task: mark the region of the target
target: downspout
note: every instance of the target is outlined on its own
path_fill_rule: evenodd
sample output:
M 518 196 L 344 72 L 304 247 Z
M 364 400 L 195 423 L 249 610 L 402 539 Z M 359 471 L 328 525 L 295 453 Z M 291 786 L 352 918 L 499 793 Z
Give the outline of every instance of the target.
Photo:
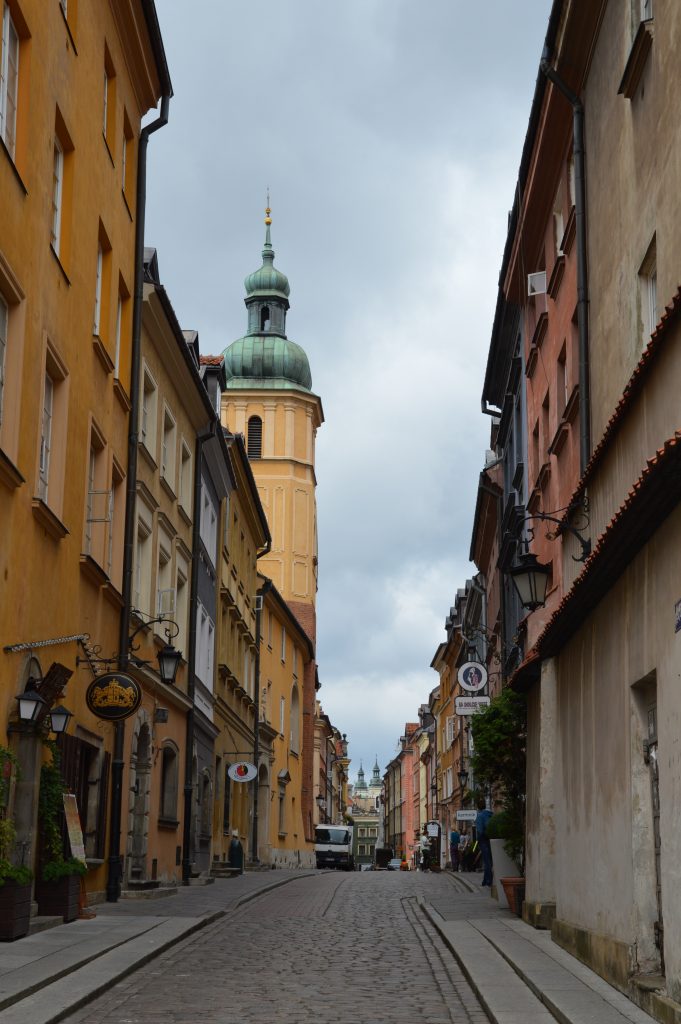
M 577 278 L 579 353 L 580 440 L 580 478 L 584 475 L 591 453 L 588 299 L 586 224 L 585 150 L 584 141 L 584 107 L 579 98 L 560 77 L 551 64 L 549 47 L 545 47 L 540 64 L 541 71 L 565 97 L 573 107 L 573 151 L 575 174 L 575 213 L 577 256 Z
M 147 154 L 149 136 L 167 124 L 171 92 L 167 91 L 162 97 L 159 117 L 142 129 L 139 140 L 136 203 L 135 252 L 135 282 L 131 347 L 130 412 L 129 421 L 122 585 L 123 605 L 120 618 L 118 667 L 121 672 L 126 672 L 128 664 L 128 641 L 132 603 L 132 575 L 135 531 L 135 508 L 136 502 L 141 350 L 141 332 L 144 278 L 144 241 L 146 202 Z M 106 896 L 107 902 L 117 902 L 120 893 L 122 874 L 120 847 L 125 731 L 125 722 L 114 723 L 114 748 L 111 769 L 111 798 L 108 869 Z
M 251 855 L 250 860 L 252 864 L 259 864 L 258 849 L 259 775 L 259 755 L 260 751 L 259 736 L 260 676 L 261 618 L 264 597 L 271 588 L 272 580 L 267 580 L 257 592 L 256 601 L 255 629 L 256 651 L 255 655 L 254 684 L 255 691 L 254 698 L 255 703 L 254 714 L 254 763 L 257 773 L 254 781 Z M 269 552 L 272 543 L 269 542 L 259 555 Z
M 196 646 L 196 619 L 198 596 L 198 579 L 200 548 L 200 530 L 201 484 L 202 480 L 201 465 L 203 445 L 216 435 L 217 420 L 213 418 L 206 429 L 196 437 L 195 447 L 192 538 L 192 549 L 190 595 L 190 617 L 188 639 L 187 666 L 187 694 L 189 702 L 186 721 L 182 860 L 182 880 L 184 885 L 189 885 L 191 876 L 191 823 L 193 784 L 193 757 L 195 730 L 195 678 Z

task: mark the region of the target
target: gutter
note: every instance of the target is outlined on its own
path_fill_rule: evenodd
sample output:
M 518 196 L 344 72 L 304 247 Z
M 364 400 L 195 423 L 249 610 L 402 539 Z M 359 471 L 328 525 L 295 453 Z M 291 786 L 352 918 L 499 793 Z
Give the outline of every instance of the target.
M 577 276 L 579 355 L 580 440 L 580 477 L 584 475 L 591 453 L 589 347 L 588 301 L 587 252 L 586 243 L 586 200 L 584 126 L 584 107 L 578 96 L 569 88 L 550 63 L 550 48 L 546 44 L 540 64 L 541 72 L 565 97 L 573 108 L 573 151 L 575 170 L 575 216 L 577 251 Z
M 186 726 L 183 823 L 182 858 L 182 880 L 184 885 L 189 885 L 191 876 L 191 820 L 193 785 L 192 773 L 195 730 L 195 697 L 196 627 L 198 592 L 198 578 L 200 551 L 200 519 L 202 474 L 201 470 L 202 450 L 205 443 L 216 436 L 217 418 L 214 414 L 206 429 L 196 437 L 194 462 L 194 479 L 191 576 L 190 593 L 190 614 L 187 661 L 187 693 L 190 703 L 187 713 Z
M 258 808 L 259 786 L 259 757 L 260 749 L 259 738 L 260 674 L 261 620 L 264 597 L 273 585 L 271 580 L 266 580 L 262 586 L 257 590 L 256 605 L 256 628 L 255 676 L 254 741 L 254 763 L 256 770 L 256 775 L 253 781 L 253 814 L 251 852 L 250 862 L 255 865 L 259 864 L 258 851 Z
M 146 204 L 147 154 L 149 136 L 167 124 L 172 87 L 167 72 L 162 81 L 164 90 L 159 117 L 141 130 L 138 148 L 138 164 L 136 198 L 135 256 L 135 281 L 131 351 L 130 412 L 129 420 L 122 586 L 123 604 L 120 618 L 118 668 L 124 673 L 128 666 L 128 641 L 132 603 L 132 573 L 134 549 L 139 417 L 141 347 L 141 331 L 144 277 L 144 239 Z M 106 896 L 107 902 L 117 902 L 121 890 L 122 868 L 120 848 L 125 729 L 125 722 L 121 721 L 114 724 L 114 747 L 111 768 L 111 800 L 108 869 Z M 145 15 L 149 20 L 148 7 L 156 14 L 152 0 L 145 4 Z

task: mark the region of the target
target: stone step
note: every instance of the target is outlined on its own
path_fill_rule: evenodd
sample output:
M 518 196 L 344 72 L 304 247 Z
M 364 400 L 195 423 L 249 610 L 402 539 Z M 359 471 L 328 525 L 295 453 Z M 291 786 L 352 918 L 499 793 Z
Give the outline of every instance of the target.
M 28 935 L 33 935 L 64 924 L 62 916 L 36 916 L 31 918 Z
M 127 900 L 143 900 L 160 899 L 175 895 L 178 890 L 176 886 L 169 886 L 150 889 L 123 889 L 120 894 L 120 899 Z

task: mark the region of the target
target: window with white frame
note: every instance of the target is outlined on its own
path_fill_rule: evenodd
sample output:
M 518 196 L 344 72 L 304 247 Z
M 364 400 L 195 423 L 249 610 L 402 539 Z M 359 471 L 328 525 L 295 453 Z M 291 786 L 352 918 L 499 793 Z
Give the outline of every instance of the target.
M 453 743 L 455 732 L 454 733 L 455 720 L 455 716 L 449 716 L 446 718 L 445 733 L 445 745 L 449 746 Z
M 138 513 L 135 548 L 134 603 L 136 609 L 150 615 L 151 593 L 152 559 L 152 535 L 151 514 L 145 509 L 138 509 Z
M 157 572 L 157 587 L 156 616 L 174 619 L 175 613 L 175 590 L 173 586 L 172 567 L 171 542 L 169 537 L 163 532 L 159 532 Z
M 563 255 L 561 245 L 564 233 L 564 222 L 561 187 L 560 186 L 554 200 L 553 215 L 554 248 L 556 257 Z
M 3 401 L 5 377 L 6 354 L 9 322 L 9 307 L 1 293 L 0 295 L 0 423 L 2 423 L 3 413 Z
M 653 0 L 640 0 L 641 20 L 647 20 L 652 19 L 653 15 Z
M 281 650 L 280 655 L 282 663 L 286 661 L 286 631 L 284 626 L 282 623 L 281 634 Z
M 9 3 L 5 0 L 2 5 L 3 10 L 2 25 L 2 48 L 0 52 L 0 135 L 10 155 L 14 160 L 16 145 L 16 127 L 18 94 L 20 41 L 18 32 L 10 11 Z
M 214 644 L 215 630 L 214 625 L 207 611 L 199 600 L 197 611 L 197 644 L 195 664 L 196 674 L 206 687 L 212 691 L 213 687 Z
M 111 491 L 107 486 L 106 445 L 98 430 L 93 425 L 91 429 L 88 462 L 88 485 L 84 537 L 84 552 L 94 558 L 103 568 L 106 562 L 106 552 L 104 544 L 105 534 L 105 526 L 111 522 Z
M 156 445 L 157 401 L 158 389 L 155 381 L 145 364 L 143 372 L 143 383 L 141 399 L 142 407 L 140 421 L 140 439 L 151 456 L 155 456 Z
M 294 685 L 292 689 L 291 698 L 290 727 L 290 748 L 292 752 L 297 753 L 300 751 L 300 708 L 299 693 L 297 685 Z
M 175 420 L 169 408 L 164 404 L 163 417 L 163 430 L 161 456 L 161 474 L 174 492 L 175 489 L 176 443 L 176 425 Z
M 282 696 L 280 699 L 280 716 L 279 731 L 282 736 L 284 735 L 285 727 L 285 698 Z
M 100 332 L 101 318 L 102 285 L 103 271 L 103 249 L 101 243 L 98 244 L 96 270 L 95 301 L 93 323 L 93 335 L 98 336 Z
M 217 549 L 217 512 L 209 490 L 205 483 L 202 479 L 201 488 L 201 503 L 200 536 L 210 559 L 211 565 L 215 566 Z
M 106 567 L 107 575 L 118 583 L 122 572 L 122 555 L 125 499 L 124 484 L 125 477 L 123 471 L 114 461 L 112 467 L 110 509 L 110 518 L 108 538 L 107 563 Z
M 117 301 L 115 335 L 114 377 L 118 379 L 120 374 L 120 356 L 121 338 L 123 307 L 123 299 L 119 290 Z
M 48 499 L 50 456 L 52 444 L 52 426 L 53 414 L 54 382 L 50 374 L 46 372 L 44 380 L 43 411 L 42 409 L 40 446 L 39 469 L 38 496 L 43 502 L 47 503 Z
M 188 586 L 189 570 L 187 561 L 178 555 L 176 573 L 176 609 L 175 620 L 179 628 L 178 636 L 174 642 L 177 649 L 186 653 L 188 598 Z
M 453 767 L 448 767 L 446 771 L 446 797 L 451 797 L 453 793 Z
M 53 151 L 53 173 L 52 208 L 51 245 L 56 255 L 59 256 L 60 252 L 62 201 L 64 165 L 64 150 L 59 140 L 55 135 Z
M 179 503 L 186 513 L 191 512 L 193 482 L 192 477 L 192 456 L 191 451 L 185 440 L 182 438 L 181 447 L 181 457 L 178 490 L 179 488 L 178 499 Z

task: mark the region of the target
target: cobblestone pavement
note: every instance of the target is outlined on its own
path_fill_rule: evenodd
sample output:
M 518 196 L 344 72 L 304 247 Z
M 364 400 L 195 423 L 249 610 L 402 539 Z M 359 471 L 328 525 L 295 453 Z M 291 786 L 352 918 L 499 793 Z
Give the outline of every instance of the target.
M 450 880 L 443 876 L 408 873 L 367 872 L 350 874 L 327 873 L 301 878 L 262 896 L 196 934 L 119 983 L 106 994 L 66 1020 L 71 1024 L 276 1024 L 404 1024 L 487 1024 L 486 1016 L 451 955 L 417 905 L 418 896 L 436 904 L 455 895 Z

